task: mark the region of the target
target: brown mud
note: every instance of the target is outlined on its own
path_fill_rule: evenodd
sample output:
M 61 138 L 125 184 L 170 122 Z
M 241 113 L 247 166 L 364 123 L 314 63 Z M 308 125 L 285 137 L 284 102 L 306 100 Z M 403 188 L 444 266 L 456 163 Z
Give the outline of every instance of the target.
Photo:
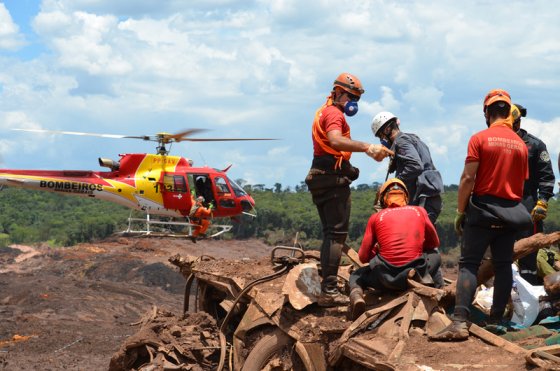
M 97 243 L 83 244 L 66 248 L 50 248 L 46 246 L 16 246 L 0 249 L 0 370 L 107 370 L 111 358 L 125 340 L 136 333 L 140 327 L 139 322 L 156 307 L 181 316 L 185 280 L 176 267 L 168 263 L 168 258 L 176 254 L 197 256 L 204 255 L 218 256 L 227 259 L 251 259 L 270 255 L 270 247 L 258 241 L 220 241 L 204 240 L 194 244 L 183 239 L 163 238 L 116 238 Z
M 272 249 L 259 241 L 225 241 L 203 240 L 195 244 L 187 240 L 168 238 L 125 238 L 119 237 L 96 243 L 84 244 L 66 248 L 50 248 L 46 246 L 14 246 L 0 250 L 0 370 L 104 370 L 123 367 L 138 367 L 130 357 L 125 357 L 125 347 L 133 346 L 135 338 L 154 338 L 154 350 L 163 339 L 165 344 L 173 344 L 169 351 L 189 363 L 201 362 L 192 369 L 214 369 L 219 352 L 218 339 L 212 330 L 217 328 L 212 318 L 202 313 L 182 315 L 185 279 L 167 259 L 178 254 L 182 256 L 212 256 L 219 259 L 207 265 L 218 264 L 217 271 L 230 273 L 241 281 L 248 282 L 270 272 L 266 262 Z M 462 369 L 493 370 L 497 369 L 520 370 L 528 369 L 523 358 L 487 344 L 474 337 L 462 343 L 438 343 L 428 342 L 426 335 L 411 333 L 411 346 L 403 351 L 401 369 L 416 370 L 455 370 Z M 295 317 L 306 316 L 315 324 L 304 337 L 311 339 L 323 336 L 337 338 L 348 324 L 341 322 L 341 313 L 329 313 L 335 309 L 320 309 L 314 305 L 302 311 L 290 313 Z M 138 350 L 138 361 L 147 355 L 148 346 Z M 444 275 L 454 280 L 457 271 L 451 269 Z

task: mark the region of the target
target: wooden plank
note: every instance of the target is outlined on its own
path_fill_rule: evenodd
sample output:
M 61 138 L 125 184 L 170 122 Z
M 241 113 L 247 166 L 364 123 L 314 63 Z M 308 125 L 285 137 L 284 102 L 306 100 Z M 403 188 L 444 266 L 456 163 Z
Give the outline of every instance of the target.
M 367 263 L 362 263 L 359 258 L 358 253 L 345 243 L 344 242 L 342 251 L 344 252 L 347 257 L 351 260 L 354 265 L 358 267 L 362 267 L 368 265 Z
M 527 350 L 496 335 L 482 328 L 475 324 L 471 324 L 469 328 L 469 332 L 474 335 L 491 344 L 500 347 L 509 352 L 515 354 L 527 354 Z

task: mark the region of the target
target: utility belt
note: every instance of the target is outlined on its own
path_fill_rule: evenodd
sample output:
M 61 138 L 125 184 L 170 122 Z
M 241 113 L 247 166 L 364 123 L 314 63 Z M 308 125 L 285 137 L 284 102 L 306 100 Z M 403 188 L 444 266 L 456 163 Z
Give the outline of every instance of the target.
M 532 226 L 532 220 L 530 214 L 521 202 L 501 198 L 489 195 L 481 195 L 483 196 L 472 195 L 469 200 L 469 204 L 466 211 L 466 224 L 488 228 L 502 228 L 527 229 Z
M 336 187 L 348 186 L 359 177 L 359 169 L 351 165 L 349 161 L 343 160 L 340 169 L 335 169 L 336 159 L 331 155 L 325 155 L 321 156 L 315 156 L 313 159 L 312 165 L 305 179 L 305 183 L 310 191 Z

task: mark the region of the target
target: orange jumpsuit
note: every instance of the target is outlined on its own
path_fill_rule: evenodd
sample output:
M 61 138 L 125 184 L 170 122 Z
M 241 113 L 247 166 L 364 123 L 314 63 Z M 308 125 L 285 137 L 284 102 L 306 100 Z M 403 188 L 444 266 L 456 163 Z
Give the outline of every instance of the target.
M 211 218 L 212 214 L 211 210 L 205 207 L 202 202 L 196 201 L 193 197 L 193 206 L 191 210 L 190 216 L 197 220 L 192 220 L 193 224 L 198 224 L 194 229 L 192 236 L 195 237 L 205 234 L 210 224 L 209 218 Z

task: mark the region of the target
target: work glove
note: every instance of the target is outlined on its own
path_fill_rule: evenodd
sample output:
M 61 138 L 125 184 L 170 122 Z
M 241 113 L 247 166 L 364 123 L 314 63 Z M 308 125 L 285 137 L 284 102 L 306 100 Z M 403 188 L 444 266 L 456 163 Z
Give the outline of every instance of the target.
M 463 225 L 465 217 L 465 212 L 460 212 L 458 210 L 454 220 L 454 229 L 458 236 L 462 236 L 463 232 Z
M 547 212 L 548 204 L 546 201 L 542 200 L 538 200 L 535 206 L 531 212 L 531 216 L 534 223 L 545 219 L 547 215 Z
M 394 155 L 394 152 L 384 146 L 380 144 L 370 144 L 367 150 L 366 149 L 366 154 L 370 157 L 379 162 L 383 160 L 385 157 Z

